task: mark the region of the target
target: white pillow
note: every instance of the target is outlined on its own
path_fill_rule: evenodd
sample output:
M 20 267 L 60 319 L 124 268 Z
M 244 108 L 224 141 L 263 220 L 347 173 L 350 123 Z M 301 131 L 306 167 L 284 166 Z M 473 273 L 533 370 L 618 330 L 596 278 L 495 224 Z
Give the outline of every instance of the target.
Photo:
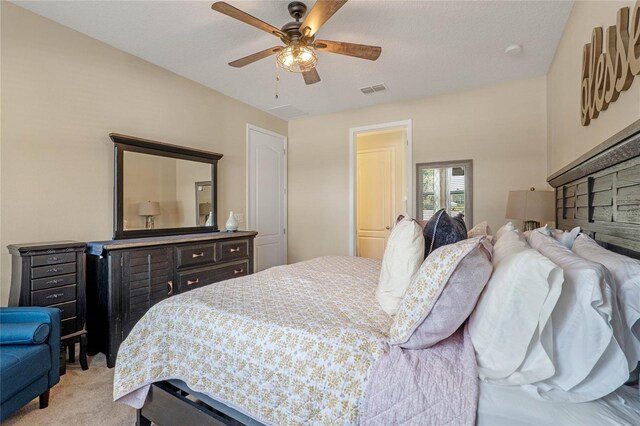
M 564 281 L 560 297 L 552 313 L 553 335 L 553 356 L 556 373 L 550 378 L 533 384 L 537 393 L 545 399 L 578 402 L 594 400 L 606 395 L 621 386 L 628 379 L 628 370 L 625 355 L 614 337 L 612 324 L 619 315 L 609 273 L 602 265 L 583 259 L 552 238 L 533 231 L 529 237 L 529 244 L 563 269 Z
M 425 245 L 422 227 L 415 221 L 406 216 L 395 225 L 390 235 L 382 262 L 379 282 L 376 292 L 376 297 L 382 309 L 390 315 L 394 315 L 397 311 L 407 289 L 417 272 L 424 258 Z
M 551 313 L 558 300 L 564 279 L 562 270 L 536 250 L 526 248 L 507 256 L 497 265 L 469 320 L 469 331 L 476 352 L 480 378 L 489 382 L 506 385 L 523 385 L 546 379 L 554 374 L 552 338 L 553 328 L 550 319 Z M 496 245 L 504 241 L 504 237 Z
M 581 228 L 579 227 L 575 227 L 571 230 L 566 232 L 561 230 L 556 229 L 552 229 L 551 232 L 552 237 L 561 243 L 569 249 L 571 249 L 575 240 L 580 232 Z
M 548 236 L 552 236 L 552 230 L 547 223 L 542 227 L 540 227 L 533 230 L 525 231 L 523 234 L 526 239 L 528 239 L 532 232 L 538 232 L 544 235 Z
M 495 265 L 505 257 L 511 254 L 523 251 L 530 248 L 527 242 L 517 230 L 507 230 L 509 229 L 503 231 L 500 237 L 494 245 L 493 256 L 493 263 Z
M 512 222 L 509 222 L 504 225 L 498 229 L 498 230 L 495 234 L 493 241 L 494 244 L 499 240 L 506 230 L 507 231 L 511 231 L 515 230 L 515 227 Z
M 580 256 L 591 261 L 600 263 L 608 269 L 615 283 L 617 303 L 622 317 L 622 325 L 617 336 L 629 363 L 629 371 L 633 371 L 640 361 L 640 261 L 610 251 L 602 247 L 595 241 L 581 233 L 573 243 L 573 251 Z

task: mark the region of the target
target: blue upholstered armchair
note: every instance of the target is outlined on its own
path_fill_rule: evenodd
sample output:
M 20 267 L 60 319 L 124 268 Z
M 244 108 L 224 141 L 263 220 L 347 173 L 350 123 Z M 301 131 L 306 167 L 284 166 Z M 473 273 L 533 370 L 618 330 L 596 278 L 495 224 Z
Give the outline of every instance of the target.
M 35 398 L 39 397 L 40 408 L 48 407 L 49 389 L 59 382 L 60 350 L 60 337 L 61 327 L 60 310 L 56 308 L 34 307 L 17 307 L 13 308 L 0 308 L 0 421 L 4 421 L 10 415 Z

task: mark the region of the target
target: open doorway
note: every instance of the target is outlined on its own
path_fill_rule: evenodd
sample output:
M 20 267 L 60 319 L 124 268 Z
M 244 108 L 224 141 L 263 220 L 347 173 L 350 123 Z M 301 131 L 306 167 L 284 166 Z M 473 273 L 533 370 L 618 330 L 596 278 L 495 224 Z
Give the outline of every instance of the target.
M 350 254 L 362 257 L 381 259 L 383 255 L 395 218 L 401 214 L 412 211 L 412 165 L 411 122 L 408 121 L 351 129 L 351 187 Z

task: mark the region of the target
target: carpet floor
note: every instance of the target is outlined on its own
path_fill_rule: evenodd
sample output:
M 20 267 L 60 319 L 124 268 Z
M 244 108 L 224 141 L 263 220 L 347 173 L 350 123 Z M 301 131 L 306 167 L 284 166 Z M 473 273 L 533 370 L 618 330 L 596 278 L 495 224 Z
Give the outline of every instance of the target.
M 51 389 L 49 407 L 40 411 L 37 398 L 32 401 L 3 422 L 3 426 L 17 425 L 21 426 L 52 425 L 130 426 L 135 424 L 136 414 L 133 408 L 112 401 L 112 387 L 114 370 L 106 367 L 106 360 L 103 354 L 99 354 L 94 357 L 88 357 L 89 370 L 82 371 L 77 360 L 74 364 L 67 364 L 65 375 L 61 376 L 60 382 Z

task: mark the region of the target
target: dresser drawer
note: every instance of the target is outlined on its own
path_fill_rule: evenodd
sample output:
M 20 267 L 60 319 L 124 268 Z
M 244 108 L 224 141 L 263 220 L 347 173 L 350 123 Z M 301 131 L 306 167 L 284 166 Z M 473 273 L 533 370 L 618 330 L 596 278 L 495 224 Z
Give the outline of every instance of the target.
M 182 272 L 178 272 L 178 286 L 179 292 L 183 292 L 206 285 L 236 277 L 246 275 L 248 270 L 248 262 L 244 261 L 222 266 L 212 266 L 194 269 Z
M 63 337 L 70 334 L 74 333 L 79 330 L 77 330 L 77 319 L 78 318 L 75 317 L 67 319 L 61 321 L 61 336 Z
M 215 243 L 210 243 L 208 244 L 192 245 L 176 247 L 176 257 L 178 261 L 178 268 L 189 266 L 192 266 L 204 263 L 211 263 L 215 261 Z
M 75 273 L 76 271 L 76 264 L 75 262 L 69 263 L 37 267 L 32 268 L 32 278 L 35 279 L 45 277 L 55 276 L 59 275 Z
M 75 317 L 77 312 L 76 311 L 76 303 L 75 299 L 74 301 L 53 305 L 49 306 L 60 309 L 61 313 L 61 317 L 63 320 L 68 318 Z
M 237 240 L 235 241 L 231 241 L 218 243 L 219 250 L 219 254 L 217 260 L 219 262 L 224 262 L 233 260 L 238 259 L 243 259 L 248 257 L 248 250 L 249 244 L 248 240 Z
M 76 283 L 76 274 L 68 274 L 66 275 L 60 275 L 58 276 L 41 278 L 32 280 L 31 290 L 40 290 L 55 287 L 70 285 Z
M 59 287 L 31 292 L 31 304 L 35 306 L 47 306 L 57 304 L 74 300 L 76 297 L 76 285 L 68 285 L 70 286 Z
M 58 264 L 65 263 L 75 262 L 76 258 L 76 253 L 73 252 L 69 253 L 61 253 L 32 256 L 32 266 L 36 267 L 38 266 Z

